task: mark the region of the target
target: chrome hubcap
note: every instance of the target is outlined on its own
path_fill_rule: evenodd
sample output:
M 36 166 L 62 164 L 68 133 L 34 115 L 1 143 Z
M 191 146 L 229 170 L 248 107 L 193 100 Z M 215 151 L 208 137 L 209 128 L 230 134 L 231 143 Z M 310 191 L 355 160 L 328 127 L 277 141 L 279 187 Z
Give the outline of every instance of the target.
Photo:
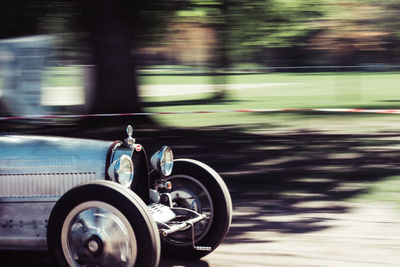
M 61 238 L 63 252 L 67 261 L 70 266 L 133 266 L 135 262 L 137 254 L 137 244 L 134 232 L 129 222 L 123 214 L 116 208 L 104 202 L 98 201 L 88 201 L 80 204 L 71 211 L 66 218 L 62 227 Z

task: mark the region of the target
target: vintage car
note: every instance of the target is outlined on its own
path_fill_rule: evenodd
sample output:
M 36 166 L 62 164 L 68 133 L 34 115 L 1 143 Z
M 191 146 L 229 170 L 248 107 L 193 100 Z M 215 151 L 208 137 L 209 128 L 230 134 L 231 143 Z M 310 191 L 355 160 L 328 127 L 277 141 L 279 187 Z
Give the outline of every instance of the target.
M 165 145 L 148 160 L 153 168 L 149 168 L 145 150 L 132 136 L 134 128 L 127 126 L 127 138 L 123 141 L 104 141 L 59 137 L 15 135 L 0 136 L 0 249 L 11 250 L 48 250 L 60 266 L 158 266 L 161 252 L 169 256 L 190 259 L 200 258 L 208 254 L 219 245 L 227 233 L 231 223 L 232 205 L 228 189 L 219 175 L 206 164 L 190 159 L 173 159 L 172 150 Z

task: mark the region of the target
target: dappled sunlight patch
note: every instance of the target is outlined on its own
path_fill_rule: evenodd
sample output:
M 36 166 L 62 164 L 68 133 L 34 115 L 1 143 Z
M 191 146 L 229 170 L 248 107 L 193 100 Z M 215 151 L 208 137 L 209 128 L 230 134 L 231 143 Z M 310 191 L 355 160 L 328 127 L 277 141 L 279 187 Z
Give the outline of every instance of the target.
M 359 167 L 365 169 L 373 169 L 377 170 L 381 169 L 384 170 L 385 168 L 396 169 L 400 170 L 400 166 L 396 163 L 392 163 L 388 162 L 389 163 L 371 163 L 363 164 Z
M 283 150 L 290 149 L 293 147 L 291 146 L 284 146 L 286 145 L 276 146 L 273 145 L 269 146 L 258 146 L 257 148 L 264 151 L 278 151 Z
M 303 158 L 304 157 L 296 156 L 290 157 L 290 156 L 288 157 L 273 159 L 269 159 L 256 162 L 251 163 L 250 166 L 269 166 L 281 164 L 288 163 L 297 160 L 302 160 Z
M 293 207 L 301 209 L 314 209 L 314 208 L 330 210 L 336 208 L 340 205 L 343 204 L 333 201 L 326 200 L 322 201 L 315 200 L 313 201 L 301 201 L 294 204 L 293 203 Z
M 295 182 L 304 183 L 331 183 L 335 182 L 335 180 L 330 178 L 300 178 L 295 180 L 297 181 Z
M 304 166 L 303 168 L 309 171 L 315 171 L 328 172 L 326 171 L 333 172 L 345 172 L 352 171 L 351 167 L 344 165 L 320 165 L 316 166 Z
M 287 198 L 295 199 L 297 198 L 301 199 L 306 198 L 322 198 L 326 197 L 326 195 L 322 193 L 308 192 L 289 191 L 287 192 L 280 192 L 279 194 L 280 198 L 284 199 Z
M 341 183 L 337 184 L 334 188 L 331 189 L 331 192 L 333 192 L 337 194 L 343 193 L 352 192 L 363 190 L 365 190 L 367 186 L 367 183 L 359 182 L 346 182 L 348 181 Z
M 375 145 L 375 146 L 370 145 L 360 146 L 357 147 L 357 150 L 367 152 L 383 152 L 396 150 L 400 151 L 400 144 L 389 144 L 385 146 L 379 146 Z
M 342 153 L 336 152 L 338 153 L 329 153 L 327 156 L 328 159 L 352 159 L 361 158 L 362 156 L 362 154 L 360 153 L 348 153 L 344 152 Z

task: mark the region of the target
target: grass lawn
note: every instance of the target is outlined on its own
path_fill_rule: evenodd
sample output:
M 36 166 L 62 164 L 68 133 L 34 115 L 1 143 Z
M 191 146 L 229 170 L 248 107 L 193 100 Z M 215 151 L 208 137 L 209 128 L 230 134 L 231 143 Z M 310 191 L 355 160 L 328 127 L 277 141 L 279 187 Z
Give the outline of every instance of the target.
M 227 96 L 221 101 L 212 101 L 210 93 L 202 94 L 153 97 L 144 99 L 148 106 L 147 111 L 163 112 L 176 111 L 219 110 L 246 109 L 287 108 L 352 108 L 393 109 L 400 108 L 400 92 L 399 87 L 400 73 L 396 72 L 353 72 L 349 73 L 279 73 L 248 75 L 226 75 L 227 88 L 231 84 L 240 85 L 241 89 L 227 90 Z M 397 121 L 399 117 L 395 115 L 349 114 L 298 112 L 275 112 L 273 113 L 236 113 L 177 115 L 165 115 L 156 117 L 162 122 L 170 125 L 182 127 L 189 127 L 252 123 L 264 123 L 286 127 L 291 126 L 309 128 L 310 124 L 317 126 L 327 127 L 339 124 L 346 124 L 353 125 L 353 120 L 365 122 L 367 127 L 371 127 L 375 122 L 380 120 Z M 168 85 L 191 84 L 211 83 L 212 79 L 208 76 L 186 76 L 161 75 L 157 76 L 143 76 L 140 80 L 142 84 Z
M 400 108 L 400 92 L 399 88 L 400 72 L 332 72 L 328 73 L 278 73 L 227 75 L 222 78 L 226 85 L 226 96 L 221 100 L 213 100 L 210 92 L 203 93 L 183 94 L 170 96 L 146 97 L 142 98 L 146 111 L 153 112 L 192 111 L 216 111 L 242 109 L 295 108 L 350 108 L 395 109 Z M 198 127 L 224 125 L 262 124 L 271 129 L 277 130 L 294 129 L 359 131 L 364 132 L 379 129 L 397 129 L 399 115 L 350 114 L 340 113 L 319 113 L 318 112 L 278 112 L 195 114 L 154 116 L 154 119 L 163 124 L 179 127 Z M 146 86 L 159 86 L 160 90 L 167 87 L 173 90 L 175 85 L 187 85 L 188 89 L 193 85 L 208 85 L 209 89 L 214 87 L 213 82 L 221 82 L 221 76 L 217 79 L 209 75 L 201 75 L 197 73 L 187 73 L 183 75 L 177 75 L 180 68 L 176 67 L 171 71 L 158 68 L 152 75 L 147 75 L 154 70 L 146 70 L 139 72 L 148 74 L 139 76 L 139 84 Z M 51 87 L 61 87 L 82 88 L 83 80 L 82 76 L 83 68 L 79 67 L 54 67 L 48 69 L 45 75 L 43 85 Z
M 400 100 L 400 92 L 399 87 L 400 73 L 319 73 L 305 74 L 299 73 L 293 74 L 284 73 L 278 74 L 238 75 L 226 76 L 226 84 L 242 84 L 241 90 L 236 90 L 228 91 L 228 95 L 224 102 L 219 103 L 215 103 L 214 107 L 226 106 L 234 108 L 283 108 L 287 107 L 296 108 L 360 107 L 369 108 L 398 107 Z M 145 76 L 140 79 L 141 84 L 161 84 L 166 85 L 185 84 L 189 85 L 192 84 L 211 83 L 212 79 L 208 76 Z M 154 97 L 145 101 L 160 101 L 164 102 L 201 99 L 201 95 L 196 95 L 189 97 L 186 95 L 182 96 L 168 97 Z M 251 84 L 262 84 L 257 88 L 252 88 Z

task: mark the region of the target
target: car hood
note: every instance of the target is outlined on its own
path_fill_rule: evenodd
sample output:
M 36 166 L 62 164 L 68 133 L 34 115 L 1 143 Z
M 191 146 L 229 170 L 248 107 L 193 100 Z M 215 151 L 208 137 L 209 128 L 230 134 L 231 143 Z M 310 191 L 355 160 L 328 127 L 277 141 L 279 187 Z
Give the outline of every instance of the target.
M 98 179 L 104 179 L 105 173 L 106 157 L 112 143 L 111 141 L 102 141 L 94 140 L 59 137 L 27 136 L 21 135 L 8 135 L 6 136 L 0 136 L 0 174 L 14 174 L 69 173 L 92 173 Z

